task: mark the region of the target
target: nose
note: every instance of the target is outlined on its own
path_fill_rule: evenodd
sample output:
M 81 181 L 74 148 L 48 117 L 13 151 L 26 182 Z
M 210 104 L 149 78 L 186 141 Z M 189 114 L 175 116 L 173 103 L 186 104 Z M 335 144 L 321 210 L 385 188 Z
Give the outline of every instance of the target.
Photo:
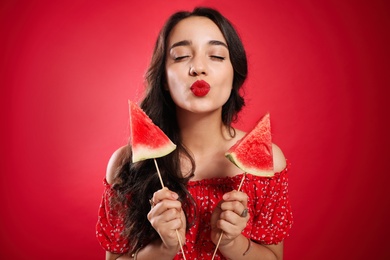
M 202 59 L 198 57 L 199 58 L 194 58 L 192 63 L 190 65 L 189 74 L 192 76 L 206 75 L 207 73 L 206 65 Z

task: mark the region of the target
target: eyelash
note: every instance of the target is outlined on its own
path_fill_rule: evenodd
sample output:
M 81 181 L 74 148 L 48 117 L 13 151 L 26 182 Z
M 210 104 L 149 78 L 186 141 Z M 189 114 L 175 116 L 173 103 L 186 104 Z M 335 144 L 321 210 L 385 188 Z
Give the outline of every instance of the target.
M 225 57 L 213 55 L 211 56 L 210 57 L 210 58 L 215 59 L 222 61 L 225 60 Z M 187 55 L 188 56 L 182 56 L 176 57 L 175 56 L 174 61 L 180 61 L 186 58 L 191 57 Z
M 225 60 L 225 57 L 212 55 L 213 56 L 209 56 L 213 59 L 221 60 L 221 61 Z
M 175 56 L 174 61 L 180 61 L 190 56 L 188 56 L 187 54 L 187 56 L 182 56 L 176 57 Z

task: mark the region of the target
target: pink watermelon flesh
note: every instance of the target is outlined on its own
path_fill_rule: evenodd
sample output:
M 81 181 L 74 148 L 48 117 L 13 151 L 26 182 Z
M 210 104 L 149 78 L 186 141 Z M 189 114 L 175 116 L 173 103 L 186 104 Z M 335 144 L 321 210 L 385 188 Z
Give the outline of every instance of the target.
M 270 115 L 267 113 L 257 124 L 254 129 L 249 132 L 245 136 L 229 149 L 225 156 L 239 168 L 244 171 L 253 175 L 270 177 L 274 175 L 273 162 L 272 144 L 270 122 Z
M 132 161 L 135 162 L 153 158 L 157 158 L 162 157 L 170 153 L 176 149 L 176 145 L 171 141 L 159 127 L 154 124 L 150 118 L 146 115 L 144 111 L 135 104 L 129 100 L 130 124 L 130 130 L 131 134 L 130 138 L 132 150 Z

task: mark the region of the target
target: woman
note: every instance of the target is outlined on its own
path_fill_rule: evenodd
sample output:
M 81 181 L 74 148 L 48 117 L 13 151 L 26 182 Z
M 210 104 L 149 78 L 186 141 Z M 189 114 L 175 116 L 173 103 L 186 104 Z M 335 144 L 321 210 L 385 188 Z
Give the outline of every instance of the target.
M 215 259 L 283 259 L 283 240 L 287 235 L 292 223 L 292 218 L 287 191 L 287 163 L 282 151 L 274 144 L 273 151 L 275 177 L 266 178 L 247 175 L 241 192 L 236 191 L 243 173 L 224 156 L 225 152 L 246 134 L 231 126 L 245 102 L 239 92 L 247 76 L 247 64 L 246 55 L 240 39 L 230 22 L 217 11 L 209 8 L 197 8 L 192 12 L 178 12 L 171 16 L 161 31 L 156 43 L 151 63 L 146 76 L 147 88 L 141 107 L 177 146 L 177 150 L 157 160 L 166 188 L 162 189 L 152 160 L 131 163 L 131 146 L 121 147 L 113 154 L 108 164 L 104 192 L 97 225 L 97 238 L 106 252 L 106 259 L 184 259 L 180 246 L 181 241 L 186 259 L 211 259 L 219 237 L 223 234 Z

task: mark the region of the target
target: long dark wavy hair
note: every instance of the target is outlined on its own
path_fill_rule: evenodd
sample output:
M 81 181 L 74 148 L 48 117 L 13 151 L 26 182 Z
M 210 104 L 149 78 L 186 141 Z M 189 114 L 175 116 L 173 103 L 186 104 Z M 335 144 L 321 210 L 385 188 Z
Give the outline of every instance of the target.
M 232 90 L 229 98 L 222 108 L 222 120 L 225 126 L 229 128 L 229 133 L 234 136 L 235 132 L 231 124 L 237 119 L 237 115 L 244 105 L 244 100 L 239 91 L 247 76 L 247 60 L 245 51 L 239 36 L 231 23 L 223 16 L 217 10 L 203 7 L 198 7 L 191 12 L 181 11 L 174 14 L 168 19 L 160 32 L 155 45 L 151 62 L 146 74 L 146 91 L 145 96 L 141 103 L 141 107 L 156 125 L 160 127 L 171 140 L 177 145 L 177 149 L 171 153 L 157 160 L 164 184 L 171 190 L 178 193 L 185 213 L 194 202 L 186 187 L 187 182 L 193 175 L 195 168 L 195 163 L 190 153 L 184 146 L 182 142 L 176 116 L 176 107 L 168 91 L 164 90 L 166 83 L 165 63 L 167 52 L 167 43 L 170 32 L 181 20 L 194 16 L 206 17 L 213 21 L 221 31 L 227 43 L 234 72 Z M 110 202 L 121 208 L 125 219 L 124 235 L 129 238 L 130 248 L 129 252 L 133 252 L 137 249 L 145 246 L 156 239 L 160 239 L 158 234 L 151 225 L 146 216 L 150 209 L 149 199 L 153 196 L 153 193 L 161 188 L 153 160 L 147 160 L 135 163 L 131 163 L 131 150 L 130 145 L 127 155 L 118 169 L 113 188 L 117 194 Z M 181 156 L 187 157 L 192 165 L 190 172 L 186 173 L 181 172 L 180 161 Z M 188 229 L 192 223 L 187 223 Z

